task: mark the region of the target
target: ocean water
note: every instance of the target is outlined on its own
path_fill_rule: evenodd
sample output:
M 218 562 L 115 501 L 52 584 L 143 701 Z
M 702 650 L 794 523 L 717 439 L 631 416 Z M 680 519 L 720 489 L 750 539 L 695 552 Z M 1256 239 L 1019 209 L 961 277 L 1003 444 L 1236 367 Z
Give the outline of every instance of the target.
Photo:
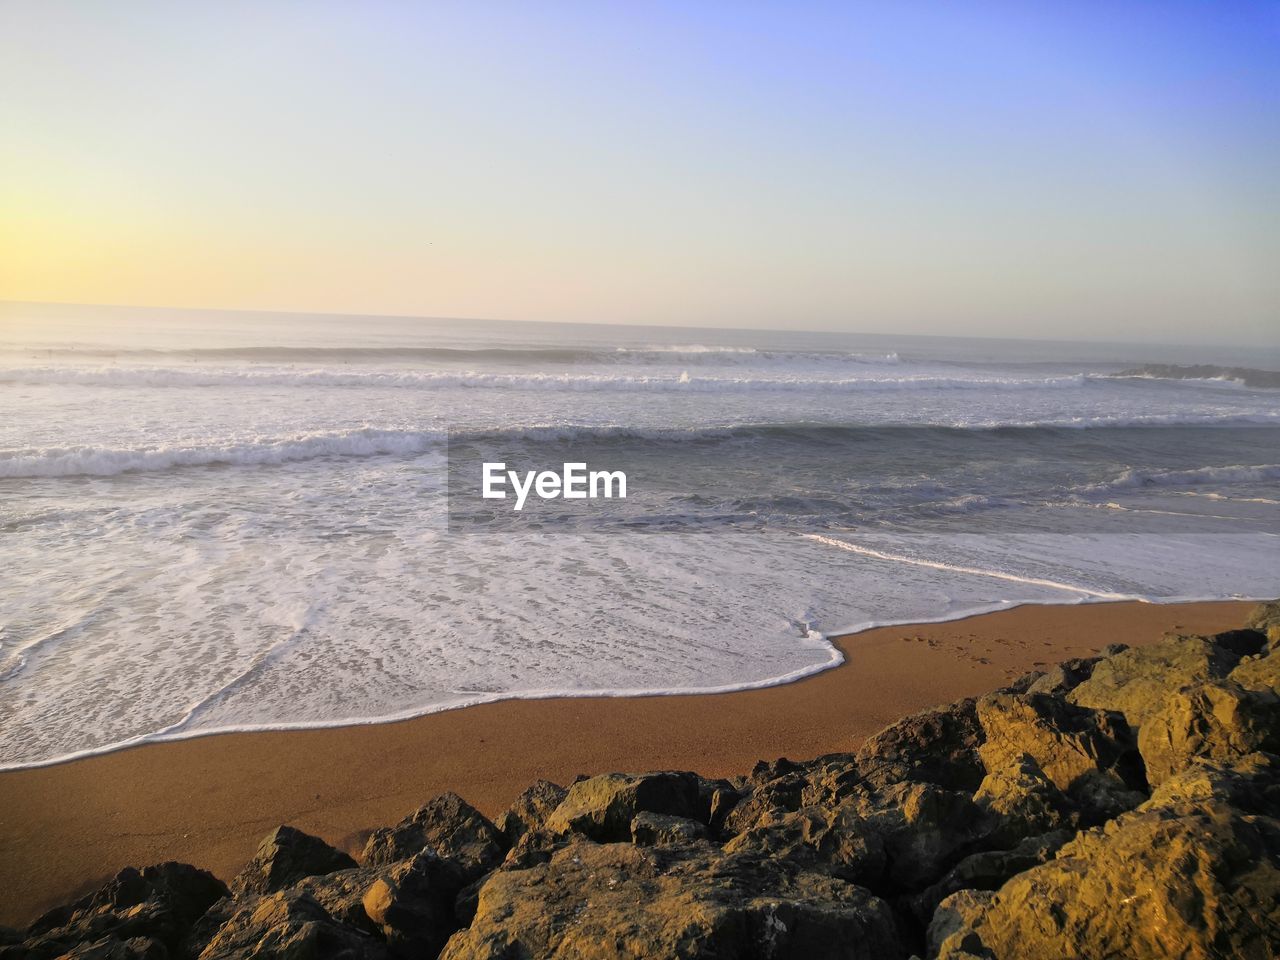
M 1280 595 L 1280 393 L 1224 374 L 1171 379 L 1156 363 L 1280 369 L 1280 352 L 849 335 L 4 306 L 0 331 L 0 768 L 39 764 L 141 741 L 221 731 L 377 721 L 505 697 L 725 690 L 784 682 L 838 662 L 828 636 L 875 624 L 945 619 L 1020 604 Z M 578 450 L 629 469 L 637 494 L 587 526 L 550 515 L 517 525 L 479 523 L 448 497 L 450 453 L 489 444 L 550 465 Z

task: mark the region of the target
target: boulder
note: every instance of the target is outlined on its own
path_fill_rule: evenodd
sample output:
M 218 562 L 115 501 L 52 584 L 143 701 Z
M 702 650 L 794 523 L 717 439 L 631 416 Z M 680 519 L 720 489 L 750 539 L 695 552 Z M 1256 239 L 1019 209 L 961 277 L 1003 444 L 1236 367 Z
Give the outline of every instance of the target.
M 1077 658 L 1066 660 L 1051 668 L 1027 687 L 1024 692 L 1063 695 L 1091 677 L 1095 666 L 1101 658 Z
M 393 827 L 376 829 L 369 837 L 364 850 L 363 860 L 367 865 L 382 866 L 408 859 L 424 850 L 430 850 L 440 857 L 457 861 L 472 879 L 494 868 L 503 858 L 509 845 L 505 836 L 485 817 L 454 793 L 447 793 L 433 799 Z
M 269 895 L 249 897 L 239 901 L 228 901 L 201 924 L 205 931 L 211 926 L 216 926 L 204 944 L 200 936 L 193 941 L 191 953 L 201 960 L 240 960 L 247 957 L 263 960 L 381 960 L 387 956 L 386 947 L 373 936 L 335 921 L 310 895 L 293 891 L 283 891 Z
M 565 788 L 546 780 L 538 780 L 523 792 L 496 821 L 496 827 L 506 838 L 509 845 L 515 845 L 522 835 L 532 830 L 542 829 L 550 815 L 569 793 Z
M 1263 638 L 1251 631 L 1233 631 L 1212 637 L 1196 636 L 1170 636 L 1155 644 L 1128 650 L 1097 662 L 1090 678 L 1067 693 L 1067 699 L 1080 706 L 1120 712 L 1134 729 L 1161 706 L 1167 696 L 1185 687 L 1210 680 L 1226 677 L 1244 655 L 1257 652 Z
M 1271 754 L 1258 752 L 1236 758 L 1225 764 L 1198 757 L 1159 784 L 1139 810 L 1202 804 L 1215 799 L 1226 803 L 1243 813 L 1273 815 L 1280 810 L 1280 759 Z
M 1011 846 L 1026 838 L 1036 837 L 1061 827 L 1076 827 L 1075 806 L 1030 757 L 1024 756 L 1015 767 L 996 769 L 985 777 L 974 796 L 975 803 L 992 817 L 1007 844 Z
M 933 783 L 949 789 L 975 790 L 986 773 L 976 750 L 983 736 L 977 720 L 975 700 L 967 699 L 945 707 L 912 715 L 891 725 L 865 741 L 855 754 L 863 777 L 874 776 L 879 783 L 907 779 Z
M 1271 690 L 1249 691 L 1230 681 L 1199 685 L 1171 694 L 1161 708 L 1146 719 L 1139 731 L 1138 742 L 1150 784 L 1157 785 L 1184 768 L 1193 760 L 1202 759 L 1227 763 L 1256 751 L 1280 751 L 1280 696 Z
M 667 957 L 696 958 L 735 957 L 744 960 L 826 960 L 830 959 L 889 960 L 903 956 L 889 905 L 857 886 L 828 876 L 800 871 L 792 864 L 757 855 L 725 855 L 709 844 L 651 848 L 575 841 L 546 863 L 527 870 L 497 872 L 481 887 L 474 923 L 450 939 L 441 960 L 473 960 L 524 957 L 639 958 Z
M 1141 802 L 1145 783 L 1141 763 L 1128 727 L 1118 714 L 1075 706 L 1059 698 L 1042 694 L 995 694 L 980 699 L 976 710 L 986 738 L 978 750 L 988 774 L 1019 769 L 1026 758 L 1032 760 L 1043 774 L 1081 810 L 1086 819 L 1101 820 Z
M 965 791 L 950 791 L 931 783 L 907 781 L 878 790 L 867 785 L 834 804 L 810 804 L 793 811 L 763 813 L 757 822 L 725 844 L 726 852 L 757 852 L 826 872 L 885 894 L 919 890 L 938 880 L 956 860 L 980 846 L 990 834 L 991 822 Z
M 216 902 L 227 896 L 227 887 L 210 873 L 186 864 L 168 862 L 140 869 L 126 868 L 96 891 L 70 904 L 50 911 L 35 921 L 27 930 L 24 946 L 31 956 L 59 956 L 74 945 L 95 944 L 109 939 L 125 944 L 130 941 L 154 941 L 170 952 L 176 952 L 198 919 Z M 140 943 L 132 946 L 118 946 L 120 950 L 154 950 Z
M 362 905 L 368 918 L 378 929 L 394 956 L 409 958 L 436 956 L 459 924 L 455 918 L 455 902 L 461 889 L 459 871 L 452 861 L 443 860 L 430 851 L 426 851 L 383 870 L 363 894 Z
M 1280 692 L 1280 644 L 1260 654 L 1245 656 L 1228 676 L 1229 680 L 1248 690 Z
M 270 893 L 289 887 L 308 876 L 321 875 L 355 867 L 355 861 L 348 855 L 334 848 L 321 839 L 288 826 L 279 826 L 262 840 L 254 857 L 230 884 L 232 894 L 238 897 L 248 893 Z
M 613 773 L 592 777 L 573 784 L 565 797 L 548 819 L 546 825 L 549 833 L 562 835 L 573 833 L 601 842 L 630 841 L 631 824 L 637 813 L 648 812 L 705 820 L 699 788 L 701 779 L 696 774 L 681 772 L 658 772 L 637 775 Z
M 1280 822 L 1268 817 L 1245 816 L 1216 800 L 1201 806 L 1134 811 L 1102 827 L 1086 831 L 1060 849 L 1053 860 L 1015 875 L 994 893 L 961 892 L 941 902 L 928 931 L 931 949 L 941 960 L 975 956 L 998 960 L 1028 957 L 1176 957 L 1194 960 L 1229 957 L 1247 960 L 1273 957 L 1280 942 Z
M 708 829 L 706 825 L 694 819 L 644 811 L 636 815 L 631 824 L 631 838 L 633 843 L 640 845 L 648 845 L 685 843 L 708 838 Z
M 1280 645 L 1280 599 L 1261 604 L 1255 607 L 1245 625 L 1247 629 L 1255 630 L 1265 635 L 1270 647 L 1275 648 Z
M 1055 830 L 1040 836 L 1027 837 L 1010 850 L 991 850 L 973 854 L 960 861 L 942 879 L 911 899 L 910 904 L 913 913 L 923 924 L 927 924 L 941 901 L 962 890 L 996 890 L 1015 875 L 1051 860 L 1059 849 L 1073 837 L 1069 830 Z

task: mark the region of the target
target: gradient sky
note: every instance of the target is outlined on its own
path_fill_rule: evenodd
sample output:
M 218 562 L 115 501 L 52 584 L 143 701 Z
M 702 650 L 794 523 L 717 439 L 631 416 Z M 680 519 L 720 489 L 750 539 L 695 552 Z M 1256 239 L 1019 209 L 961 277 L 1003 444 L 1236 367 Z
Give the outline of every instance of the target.
M 1280 339 L 1280 3 L 685 3 L 73 2 L 0 0 L 0 299 L 953 334 L 1273 341 Z

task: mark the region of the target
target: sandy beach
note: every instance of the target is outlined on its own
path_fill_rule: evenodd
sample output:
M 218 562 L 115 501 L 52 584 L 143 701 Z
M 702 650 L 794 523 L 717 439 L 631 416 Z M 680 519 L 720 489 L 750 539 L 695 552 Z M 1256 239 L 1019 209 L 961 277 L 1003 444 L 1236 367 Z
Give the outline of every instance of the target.
M 289 823 L 353 851 L 371 827 L 394 822 L 432 795 L 452 789 L 492 817 L 537 777 L 567 782 L 580 773 L 689 767 L 709 776 L 746 773 L 758 759 L 799 758 L 853 749 L 866 737 L 902 715 L 996 688 L 1019 674 L 1119 642 L 1138 645 L 1155 641 L 1168 631 L 1201 633 L 1233 628 L 1243 621 L 1252 603 L 1226 602 L 1157 605 L 1127 602 L 1076 606 L 1027 606 L 940 624 L 879 628 L 836 640 L 847 656 L 844 665 L 792 685 L 729 694 L 612 699 L 591 698 L 501 702 L 387 724 L 280 733 L 241 733 L 146 745 L 46 768 L 0 773 L 0 924 L 17 925 L 127 866 L 174 860 L 197 863 L 229 879 L 251 855 L 261 837 L 279 823 Z

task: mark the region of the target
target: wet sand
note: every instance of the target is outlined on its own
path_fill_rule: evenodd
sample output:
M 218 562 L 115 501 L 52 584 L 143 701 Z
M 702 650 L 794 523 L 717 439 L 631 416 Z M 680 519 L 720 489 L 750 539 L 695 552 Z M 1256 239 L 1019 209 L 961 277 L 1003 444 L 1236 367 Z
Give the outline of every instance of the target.
M 901 716 L 1001 686 L 1016 675 L 1072 657 L 1088 655 L 1115 641 L 1135 645 L 1156 641 L 1167 631 L 1206 633 L 1240 626 L 1253 603 L 1227 602 L 1156 605 L 1126 602 L 1075 606 L 1028 606 L 941 624 L 881 628 L 837 639 L 847 658 L 844 665 L 787 686 L 717 695 L 505 701 L 393 723 L 306 731 L 223 734 L 178 742 L 145 745 L 46 768 L 0 773 L 0 925 L 25 925 L 39 912 L 95 885 L 123 866 L 174 860 L 192 862 L 229 879 L 252 854 L 263 834 L 286 822 L 354 851 L 370 828 L 396 821 L 432 795 L 451 789 L 493 817 L 539 776 L 565 784 L 578 774 L 616 770 L 691 769 L 715 777 L 745 773 L 759 759 L 800 758 L 853 749 L 869 735 Z

